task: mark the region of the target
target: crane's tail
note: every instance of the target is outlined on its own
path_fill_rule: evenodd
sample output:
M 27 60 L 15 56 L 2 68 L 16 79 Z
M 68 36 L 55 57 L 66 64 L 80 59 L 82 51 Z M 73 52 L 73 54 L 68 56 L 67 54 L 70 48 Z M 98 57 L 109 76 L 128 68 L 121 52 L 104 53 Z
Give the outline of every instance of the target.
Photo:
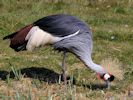
M 17 32 L 15 32 L 9 35 L 4 37 L 3 40 L 12 38 Z
M 3 40 L 8 39 L 10 39 L 10 47 L 16 51 L 19 51 L 27 49 L 26 48 L 27 41 L 25 39 L 28 33 L 33 26 L 31 23 L 30 25 L 28 25 L 25 27 L 9 35 L 4 37 Z

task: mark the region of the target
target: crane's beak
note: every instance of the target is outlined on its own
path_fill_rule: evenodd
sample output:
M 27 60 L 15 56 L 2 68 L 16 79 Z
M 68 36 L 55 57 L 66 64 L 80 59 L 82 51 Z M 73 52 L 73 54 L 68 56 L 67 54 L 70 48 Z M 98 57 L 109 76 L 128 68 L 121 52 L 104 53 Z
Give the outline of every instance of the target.
M 110 89 L 111 84 L 109 83 L 113 81 L 115 77 L 114 76 L 114 75 L 109 74 L 110 76 L 106 81 L 105 79 L 105 83 L 108 89 Z

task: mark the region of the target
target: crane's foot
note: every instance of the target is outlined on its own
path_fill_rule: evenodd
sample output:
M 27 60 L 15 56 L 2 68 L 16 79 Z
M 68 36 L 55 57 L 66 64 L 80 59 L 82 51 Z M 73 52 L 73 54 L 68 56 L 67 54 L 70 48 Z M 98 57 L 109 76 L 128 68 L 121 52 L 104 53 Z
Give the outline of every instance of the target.
M 67 79 L 65 71 L 63 74 L 63 77 L 64 85 L 68 84 L 67 83 Z
M 60 77 L 61 75 L 61 80 L 63 83 L 64 84 L 76 84 L 76 79 L 73 77 L 72 77 L 65 75 L 61 74 Z

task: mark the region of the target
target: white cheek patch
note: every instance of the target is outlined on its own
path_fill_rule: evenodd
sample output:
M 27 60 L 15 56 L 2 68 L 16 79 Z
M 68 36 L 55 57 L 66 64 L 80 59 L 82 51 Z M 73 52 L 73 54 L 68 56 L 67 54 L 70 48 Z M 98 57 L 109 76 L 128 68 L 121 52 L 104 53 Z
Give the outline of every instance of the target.
M 108 80 L 110 77 L 110 75 L 109 74 L 105 74 L 104 76 L 104 80 Z

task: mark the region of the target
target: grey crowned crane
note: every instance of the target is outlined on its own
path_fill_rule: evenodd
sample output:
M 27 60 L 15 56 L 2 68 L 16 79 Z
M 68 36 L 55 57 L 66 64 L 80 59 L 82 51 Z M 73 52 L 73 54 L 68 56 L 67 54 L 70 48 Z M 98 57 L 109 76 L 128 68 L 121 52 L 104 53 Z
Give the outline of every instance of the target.
M 55 50 L 63 51 L 63 59 L 62 63 L 63 75 L 64 81 L 66 81 L 66 74 L 65 76 L 66 69 L 65 64 L 64 66 L 66 54 L 68 52 L 70 52 L 74 54 L 89 68 L 96 72 L 100 77 L 102 79 L 107 83 L 107 85 L 112 81 L 114 80 L 114 76 L 107 72 L 105 71 L 103 67 L 93 62 L 91 57 L 93 44 L 92 39 L 92 33 L 90 29 L 88 28 L 86 24 L 75 17 L 70 15 L 58 14 L 57 15 L 53 15 L 44 17 L 45 18 L 40 19 L 33 23 L 9 35 L 4 37 L 3 39 L 10 39 L 10 47 L 13 49 L 18 52 L 19 51 L 26 50 L 31 51 L 35 49 L 37 47 L 44 46 L 48 44 L 51 44 Z

